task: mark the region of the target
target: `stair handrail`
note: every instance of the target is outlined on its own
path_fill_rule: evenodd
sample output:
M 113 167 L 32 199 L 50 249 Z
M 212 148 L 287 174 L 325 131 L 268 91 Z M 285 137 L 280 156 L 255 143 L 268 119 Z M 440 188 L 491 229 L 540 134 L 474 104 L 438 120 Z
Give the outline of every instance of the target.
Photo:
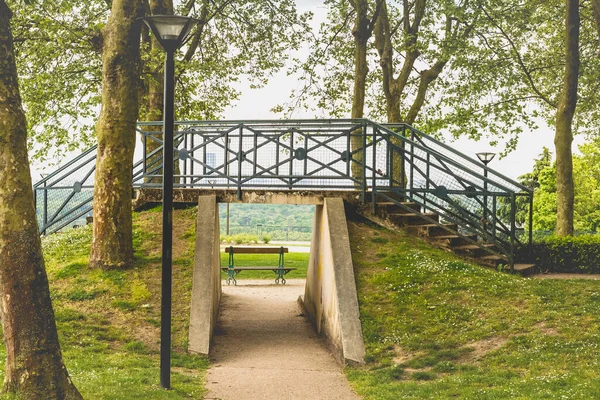
M 480 167 L 482 170 L 486 170 L 490 173 L 502 179 L 526 193 L 533 194 L 533 190 L 495 170 L 484 164 L 480 161 L 476 160 L 464 153 L 458 152 L 453 148 L 433 137 L 419 130 L 408 124 L 402 123 L 387 123 L 379 124 L 371 122 L 384 128 L 390 133 L 400 136 L 397 132 L 393 131 L 392 129 L 397 127 L 410 129 L 411 131 L 445 149 Z M 441 154 L 434 149 L 430 149 L 440 154 Z M 512 191 L 518 193 L 515 190 L 507 189 Z M 483 176 L 480 176 L 483 180 Z M 492 182 L 496 181 L 492 181 L 488 178 Z

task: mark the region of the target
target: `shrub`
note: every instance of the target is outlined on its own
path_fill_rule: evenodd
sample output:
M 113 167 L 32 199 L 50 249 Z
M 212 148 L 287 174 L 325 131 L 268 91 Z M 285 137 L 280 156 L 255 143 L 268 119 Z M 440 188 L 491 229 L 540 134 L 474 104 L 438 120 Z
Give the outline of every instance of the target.
M 544 271 L 555 272 L 584 273 L 600 273 L 600 236 L 588 235 L 580 235 L 582 236 L 563 237 L 549 236 L 534 242 L 533 249 L 536 264 Z
M 263 234 L 262 237 L 262 242 L 266 244 L 268 244 L 271 240 L 271 236 L 267 234 Z
M 242 233 L 231 236 L 229 236 L 225 237 L 225 243 L 236 244 L 236 245 L 243 244 L 254 244 L 258 243 L 258 237 L 259 236 L 246 233 Z

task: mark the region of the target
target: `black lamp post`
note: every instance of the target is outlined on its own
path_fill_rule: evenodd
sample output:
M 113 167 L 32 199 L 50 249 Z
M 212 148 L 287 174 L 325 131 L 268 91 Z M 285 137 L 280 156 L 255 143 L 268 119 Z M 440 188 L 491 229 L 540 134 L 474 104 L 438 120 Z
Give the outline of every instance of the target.
M 151 30 L 166 53 L 164 68 L 164 110 L 163 117 L 164 121 L 163 154 L 163 225 L 162 248 L 162 285 L 161 304 L 160 383 L 162 388 L 170 389 L 171 318 L 172 274 L 172 237 L 173 171 L 174 156 L 173 143 L 174 119 L 174 52 L 183 45 L 194 27 L 199 21 L 192 18 L 172 15 L 155 15 L 141 18 Z
M 485 165 L 484 172 L 484 202 L 483 217 L 484 229 L 488 230 L 487 229 L 487 175 L 488 177 L 487 165 L 492 161 L 496 154 L 491 152 L 480 152 L 476 154 L 480 161 Z

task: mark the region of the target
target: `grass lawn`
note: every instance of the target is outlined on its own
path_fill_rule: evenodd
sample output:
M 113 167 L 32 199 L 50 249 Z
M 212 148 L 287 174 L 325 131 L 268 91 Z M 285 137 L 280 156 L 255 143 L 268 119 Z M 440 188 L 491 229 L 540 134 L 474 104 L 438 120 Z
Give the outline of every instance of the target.
M 423 241 L 382 229 L 351 223 L 350 230 L 357 281 L 362 324 L 367 353 L 365 367 L 347 367 L 347 375 L 353 386 L 365 399 L 558 399 L 591 399 L 600 397 L 600 280 L 540 280 L 509 275 L 467 263 L 442 250 L 432 249 Z

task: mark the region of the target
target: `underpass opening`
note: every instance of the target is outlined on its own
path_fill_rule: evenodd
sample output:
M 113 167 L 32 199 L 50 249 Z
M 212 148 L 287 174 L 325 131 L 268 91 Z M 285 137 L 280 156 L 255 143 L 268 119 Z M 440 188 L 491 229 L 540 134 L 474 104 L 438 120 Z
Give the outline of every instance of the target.
M 204 309 L 205 314 L 219 315 L 219 321 L 226 321 L 228 313 L 238 313 L 240 308 L 254 306 L 238 300 L 246 296 L 258 296 L 256 301 L 272 303 L 260 307 L 261 313 L 242 312 L 243 318 L 231 317 L 230 322 L 241 320 L 265 330 L 266 334 L 278 323 L 269 319 L 270 312 L 283 306 L 294 317 L 305 314 L 318 333 L 325 338 L 339 361 L 362 363 L 364 356 L 364 346 L 360 325 L 355 283 L 343 200 L 339 198 L 324 198 L 322 204 L 308 207 L 299 205 L 229 204 L 229 211 L 226 204 L 219 204 L 218 217 L 213 215 L 214 223 L 209 223 L 202 215 L 207 210 L 217 208 L 217 196 L 199 197 L 197 235 L 196 245 L 212 246 L 212 259 L 197 257 L 207 252 L 197 247 L 194 271 L 194 283 L 191 312 L 190 335 L 190 351 L 208 354 L 211 345 L 210 341 L 214 327 L 200 341 L 205 345 L 195 346 L 197 325 L 193 328 L 194 313 L 200 309 L 194 305 L 194 298 L 199 299 L 203 296 L 218 297 L 219 302 L 204 302 L 213 306 L 212 313 Z M 290 268 L 284 277 L 290 283 L 284 286 L 275 282 L 279 259 L 269 260 L 261 253 L 264 249 L 284 247 L 289 251 L 284 256 L 284 266 Z M 215 278 L 218 270 L 221 279 L 216 285 L 213 281 L 212 291 L 197 285 L 196 276 L 208 276 L 208 270 Z M 210 244 L 201 244 L 198 238 L 203 235 L 204 226 L 217 226 L 219 234 Z M 225 284 L 232 274 L 231 257 L 224 250 L 233 247 L 238 286 Z M 307 219 L 312 219 L 311 240 L 293 241 L 289 239 L 307 239 Z M 222 294 L 224 308 L 218 312 Z M 219 323 L 222 329 L 216 332 L 227 332 L 227 322 L 223 328 Z M 260 315 L 259 319 L 245 318 L 251 315 Z M 247 254 L 241 249 L 257 249 L 248 252 L 256 254 Z M 282 257 L 274 252 L 268 256 Z M 227 217 L 229 217 L 229 230 L 227 231 Z M 237 270 L 243 263 L 247 267 Z M 302 229 L 290 229 L 299 225 Z M 219 258 L 213 255 L 218 250 Z M 218 285 L 218 295 L 214 292 Z

